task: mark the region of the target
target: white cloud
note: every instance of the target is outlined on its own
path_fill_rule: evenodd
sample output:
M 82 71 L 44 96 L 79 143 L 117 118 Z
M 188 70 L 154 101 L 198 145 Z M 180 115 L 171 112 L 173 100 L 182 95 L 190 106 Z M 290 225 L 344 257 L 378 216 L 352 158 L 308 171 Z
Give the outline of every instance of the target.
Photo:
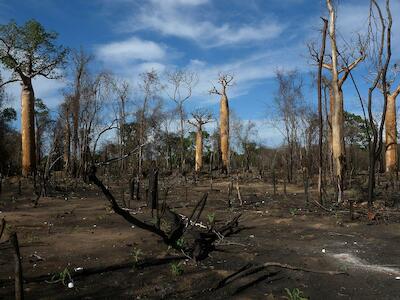
M 128 61 L 142 60 L 144 61 L 155 60 L 159 60 L 165 58 L 165 50 L 158 44 L 152 41 L 144 40 L 140 39 L 136 37 L 131 38 L 123 41 L 113 42 L 106 44 L 98 46 L 96 50 L 97 57 L 102 60 L 108 62 L 121 63 L 125 63 Z
M 268 40 L 277 37 L 283 32 L 284 26 L 271 18 L 265 19 L 255 23 L 249 24 L 234 24 L 224 23 L 218 24 L 211 21 L 213 8 L 210 6 L 206 13 L 200 14 L 199 11 L 210 1 L 202 0 L 173 0 L 159 1 L 151 0 L 141 8 L 138 13 L 134 13 L 130 20 L 122 25 L 123 30 L 131 31 L 151 30 L 167 36 L 172 36 L 190 40 L 195 42 L 204 47 L 215 47 L 229 45 L 241 44 L 249 42 L 255 42 Z M 207 15 L 207 19 L 203 17 Z

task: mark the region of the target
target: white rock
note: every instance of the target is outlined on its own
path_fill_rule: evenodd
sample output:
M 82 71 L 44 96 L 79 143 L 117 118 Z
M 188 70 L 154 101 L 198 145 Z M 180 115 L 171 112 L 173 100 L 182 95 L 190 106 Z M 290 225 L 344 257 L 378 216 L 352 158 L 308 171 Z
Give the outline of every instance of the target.
M 68 288 L 74 288 L 74 283 L 73 282 L 69 282 L 68 284 Z
M 400 280 L 400 276 L 398 276 L 394 278 L 397 280 Z
M 321 251 L 322 253 L 326 253 L 326 249 L 322 249 Z

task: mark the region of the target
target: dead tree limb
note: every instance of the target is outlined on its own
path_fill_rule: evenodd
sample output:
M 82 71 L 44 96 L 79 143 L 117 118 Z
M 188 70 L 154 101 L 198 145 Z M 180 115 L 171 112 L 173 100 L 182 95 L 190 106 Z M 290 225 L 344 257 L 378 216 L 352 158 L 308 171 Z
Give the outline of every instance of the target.
M 96 173 L 96 167 L 92 165 L 89 175 L 89 180 L 99 187 L 102 191 L 105 196 L 110 203 L 114 212 L 122 216 L 125 220 L 134 225 L 142 229 L 147 230 L 161 237 L 164 241 L 168 243 L 170 242 L 167 235 L 161 230 L 155 226 L 146 223 L 138 219 L 133 216 L 127 211 L 121 208 L 118 204 L 114 197 L 101 181 L 97 178 Z
M 119 206 L 115 198 L 96 175 L 96 166 L 91 166 L 88 179 L 100 188 L 114 211 L 130 223 L 140 228 L 151 232 L 161 237 L 166 244 L 179 251 L 182 251 L 197 260 L 205 259 L 211 251 L 215 249 L 214 242 L 220 239 L 220 236 L 232 234 L 235 228 L 238 224 L 239 215 L 218 230 L 203 232 L 196 231 L 193 227 L 189 234 L 193 237 L 193 243 L 186 245 L 178 245 L 177 241 L 185 234 L 187 227 L 182 217 L 169 209 L 165 204 L 162 216 L 171 224 L 169 232 L 164 231 L 160 227 L 146 223 L 138 219 L 129 213 L 129 211 L 124 209 Z M 189 224 L 195 215 L 197 221 L 204 207 L 207 197 L 206 193 L 193 210 L 193 211 L 188 223 Z

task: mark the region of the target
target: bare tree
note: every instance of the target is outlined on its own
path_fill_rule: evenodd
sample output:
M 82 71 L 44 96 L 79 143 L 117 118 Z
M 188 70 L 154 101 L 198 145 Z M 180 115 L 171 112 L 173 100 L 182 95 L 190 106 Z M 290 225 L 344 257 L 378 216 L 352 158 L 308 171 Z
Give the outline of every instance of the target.
M 255 138 L 257 134 L 256 124 L 252 120 L 245 121 L 241 120 L 237 117 L 233 117 L 232 127 L 234 136 L 238 143 L 239 151 L 243 153 L 244 157 L 244 170 L 249 172 L 250 168 L 250 164 L 251 152 L 255 147 Z
M 118 113 L 117 112 L 118 126 L 118 130 L 119 152 L 119 156 L 121 157 L 125 155 L 126 149 L 127 132 L 126 128 L 127 120 L 126 107 L 130 91 L 130 87 L 128 81 L 123 81 L 120 83 L 115 80 L 113 80 L 112 84 L 116 93 L 118 101 L 117 107 Z M 126 160 L 121 160 L 120 169 L 122 172 L 126 170 Z
M 321 48 L 319 57 L 318 72 L 318 104 L 319 126 L 319 160 L 318 183 L 318 199 L 320 204 L 323 204 L 322 194 L 323 184 L 323 124 L 322 101 L 322 81 L 323 61 L 325 54 L 326 42 L 326 38 L 328 22 L 327 20 L 322 18 L 324 24 L 322 32 L 322 37 Z
M 201 171 L 203 164 L 203 125 L 204 125 L 210 122 L 212 118 L 212 114 L 208 111 L 203 109 L 198 109 L 191 113 L 194 120 L 195 121 L 188 120 L 189 123 L 193 125 L 196 129 L 196 134 L 195 157 L 195 171 L 197 172 Z
M 222 172 L 229 173 L 230 169 L 230 165 L 229 160 L 230 160 L 229 137 L 229 104 L 227 94 L 226 92 L 227 88 L 233 84 L 234 75 L 220 73 L 218 81 L 221 86 L 219 90 L 214 86 L 209 92 L 211 94 L 216 94 L 221 96 L 220 103 L 220 144 L 221 150 L 222 168 Z
M 149 115 L 150 108 L 152 114 L 158 116 L 158 111 L 161 105 L 160 100 L 159 93 L 162 91 L 163 87 L 160 82 L 159 75 L 155 70 L 151 70 L 151 71 L 140 74 L 141 81 L 139 85 L 139 88 L 141 92 L 142 101 L 137 105 L 139 105 L 137 122 L 138 124 L 138 145 L 139 149 L 138 153 L 137 176 L 137 184 L 139 188 L 140 182 L 140 177 L 142 173 L 144 153 L 143 150 L 144 145 L 147 144 L 149 136 L 148 136 L 150 125 L 157 123 L 161 123 L 160 120 L 156 120 Z M 156 107 L 152 107 L 152 102 L 156 102 Z
M 361 62 L 365 59 L 365 53 L 363 45 L 360 42 L 360 56 L 351 63 L 349 64 L 346 59 L 341 54 L 341 58 L 345 61 L 346 66 L 342 67 L 339 66 L 339 57 L 340 53 L 338 49 L 338 45 L 336 37 L 336 10 L 331 0 L 326 0 L 327 7 L 329 12 L 329 33 L 331 48 L 331 63 L 322 63 L 323 67 L 331 71 L 331 84 L 333 99 L 332 124 L 332 150 L 334 162 L 337 187 L 338 202 L 343 202 L 344 182 L 345 160 L 345 151 L 343 127 L 344 122 L 343 115 L 344 110 L 343 105 L 343 93 L 342 88 L 344 83 L 348 77 L 349 73 Z M 340 78 L 340 73 L 344 74 Z M 317 60 L 319 63 L 319 59 L 317 55 Z
M 176 104 L 176 108 L 179 115 L 180 121 L 179 129 L 180 137 L 180 168 L 182 172 L 185 164 L 185 152 L 184 145 L 185 127 L 184 129 L 185 121 L 185 110 L 184 106 L 185 102 L 189 100 L 192 95 L 192 91 L 195 86 L 198 82 L 198 76 L 196 73 L 185 70 L 175 70 L 173 71 L 167 72 L 167 80 L 169 84 L 172 91 L 169 95 L 170 99 Z
M 64 131 L 63 132 L 63 154 L 64 172 L 69 173 L 71 165 L 70 166 L 71 160 L 71 105 L 71 97 L 67 95 L 66 95 L 62 104 L 61 105 L 60 110 L 59 117 L 61 120 L 62 118 Z
M 73 61 L 74 83 L 74 88 L 71 106 L 72 104 L 73 131 L 72 129 L 72 174 L 75 178 L 78 174 L 78 165 L 79 155 L 78 151 L 79 147 L 79 130 L 80 122 L 79 118 L 81 113 L 81 104 L 82 86 L 83 82 L 88 75 L 88 65 L 92 59 L 92 56 L 85 53 L 82 47 L 79 52 L 75 51 L 73 54 Z
M 279 123 L 283 122 L 284 129 L 281 131 L 280 124 L 276 125 L 283 135 L 285 140 L 286 148 L 285 160 L 286 162 L 286 178 L 289 183 L 292 182 L 294 175 L 294 171 L 296 160 L 296 149 L 298 146 L 298 142 L 300 121 L 299 117 L 303 104 L 303 81 L 297 70 L 287 71 L 278 70 L 276 73 L 276 79 L 278 83 L 278 90 L 275 96 L 275 101 L 279 116 Z
M 373 64 L 375 68 L 376 75 L 368 91 L 368 113 L 369 127 L 372 132 L 369 136 L 369 166 L 368 189 L 368 204 L 371 209 L 374 197 L 375 181 L 375 174 L 376 162 L 379 158 L 382 152 L 383 133 L 387 109 L 388 99 L 391 95 L 388 89 L 387 73 L 391 59 L 391 41 L 392 19 L 390 4 L 390 0 L 386 0 L 386 19 L 376 0 L 371 0 L 371 18 L 374 18 L 374 11 L 375 9 L 378 15 L 376 18 L 378 22 L 374 20 L 370 20 L 370 23 L 377 23 L 376 28 L 378 39 L 373 41 L 373 45 L 376 49 L 377 54 Z M 383 102 L 383 108 L 380 121 L 377 126 L 373 113 L 372 101 L 374 92 L 378 86 L 382 86 Z

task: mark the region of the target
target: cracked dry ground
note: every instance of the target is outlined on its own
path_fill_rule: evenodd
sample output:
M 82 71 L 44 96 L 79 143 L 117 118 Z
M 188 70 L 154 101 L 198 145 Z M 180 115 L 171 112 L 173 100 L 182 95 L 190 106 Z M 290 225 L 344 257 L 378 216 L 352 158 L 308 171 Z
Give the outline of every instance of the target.
M 350 222 L 346 214 L 329 214 L 314 207 L 310 210 L 304 210 L 304 198 L 298 187 L 290 186 L 288 196 L 271 196 L 271 187 L 261 182 L 242 183 L 241 192 L 246 203 L 243 207 L 226 208 L 228 182 L 220 180 L 215 183 L 202 216 L 203 223 L 207 223 L 207 215 L 214 213 L 217 223 L 222 223 L 241 212 L 240 232 L 223 240 L 209 258 L 197 264 L 191 261 L 182 261 L 183 275 L 173 275 L 171 262 L 155 266 L 140 268 L 120 268 L 116 270 L 74 279 L 74 288 L 70 289 L 59 283 L 42 282 L 24 284 L 26 299 L 227 299 L 281 299 L 286 295 L 285 288 L 301 290 L 309 299 L 400 299 L 400 280 L 395 280 L 400 274 L 400 224 L 396 223 L 369 225 L 363 221 Z M 135 260 L 132 253 L 136 253 L 138 260 L 160 258 L 178 254 L 169 249 L 155 236 L 145 231 L 132 227 L 119 216 L 111 212 L 103 196 L 93 187 L 80 188 L 70 195 L 67 202 L 64 197 L 42 198 L 38 208 L 32 208 L 29 196 L 21 196 L 15 201 L 2 202 L 0 217 L 4 217 L 18 233 L 25 277 L 31 277 L 79 267 L 85 268 L 114 265 Z M 248 264 L 259 265 L 267 262 L 277 262 L 310 269 L 344 271 L 349 275 L 328 275 L 270 267 L 234 280 L 221 288 L 216 289 L 218 282 Z M 185 205 L 185 189 L 176 189 L 169 199 L 169 205 L 181 213 L 188 214 L 203 192 L 209 190 L 208 181 L 189 188 L 187 205 Z M 0 298 L 9 299 L 13 298 L 13 284 L 8 279 L 12 274 L 12 253 L 3 249 L 0 258 Z M 144 203 L 131 203 L 139 218 L 150 220 L 149 214 L 137 208 Z M 6 187 L 5 199 L 11 199 L 16 191 Z M 113 185 L 113 193 L 121 199 L 121 188 Z

